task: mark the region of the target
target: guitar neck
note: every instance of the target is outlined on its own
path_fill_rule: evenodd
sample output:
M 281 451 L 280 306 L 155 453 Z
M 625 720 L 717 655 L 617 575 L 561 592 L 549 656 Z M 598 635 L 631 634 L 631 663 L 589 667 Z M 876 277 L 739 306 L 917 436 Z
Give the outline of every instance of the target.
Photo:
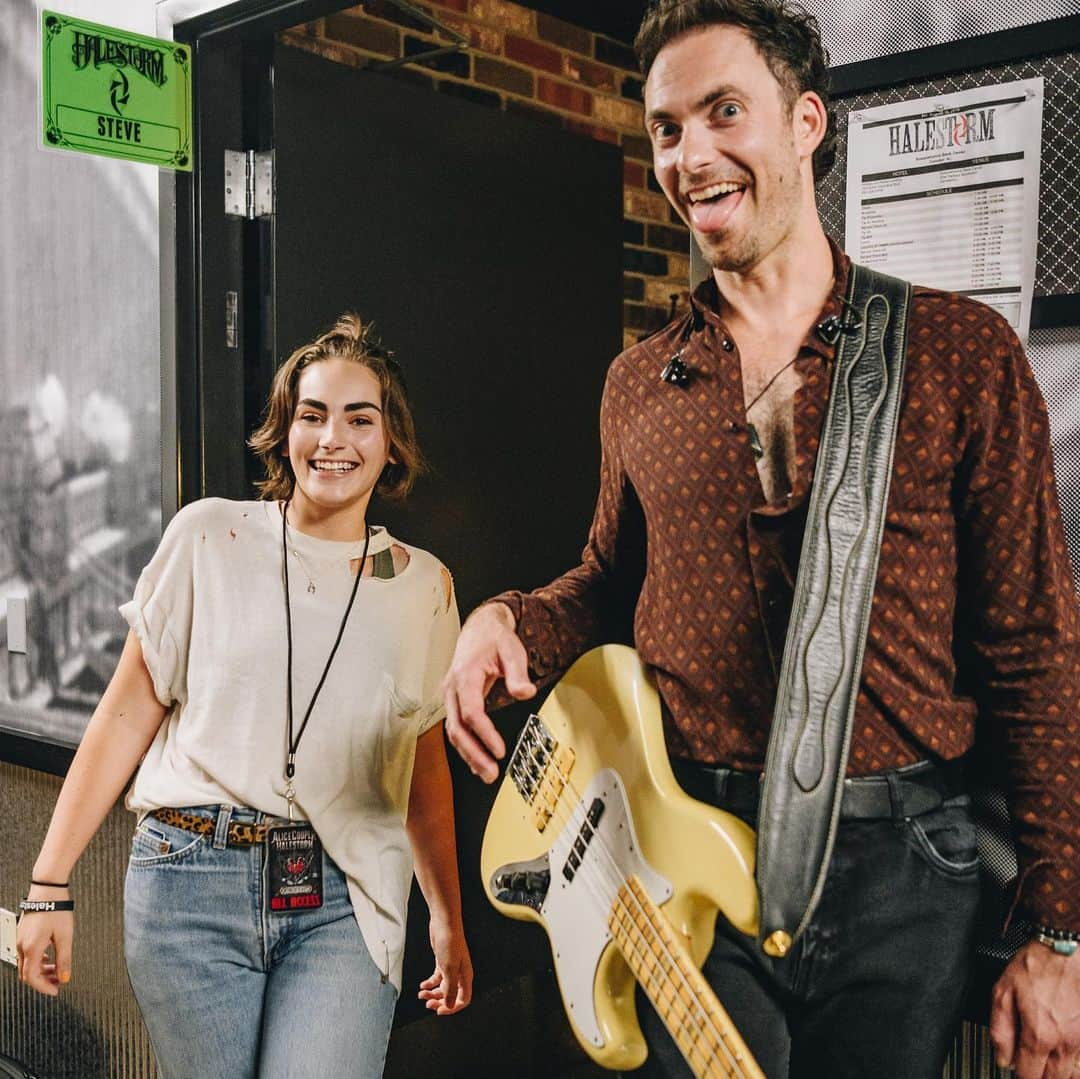
M 609 912 L 608 928 L 631 970 L 698 1079 L 766 1079 L 711 988 L 664 916 L 635 875 L 624 881 Z

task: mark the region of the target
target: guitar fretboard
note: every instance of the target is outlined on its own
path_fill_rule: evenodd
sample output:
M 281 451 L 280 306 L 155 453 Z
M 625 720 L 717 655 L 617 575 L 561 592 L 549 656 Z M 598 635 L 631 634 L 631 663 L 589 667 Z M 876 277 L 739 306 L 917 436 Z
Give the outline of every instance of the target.
M 608 916 L 608 927 L 635 977 L 642 986 L 698 1079 L 766 1079 L 709 985 L 674 932 L 668 920 L 648 895 L 637 876 L 631 876 L 621 886 Z

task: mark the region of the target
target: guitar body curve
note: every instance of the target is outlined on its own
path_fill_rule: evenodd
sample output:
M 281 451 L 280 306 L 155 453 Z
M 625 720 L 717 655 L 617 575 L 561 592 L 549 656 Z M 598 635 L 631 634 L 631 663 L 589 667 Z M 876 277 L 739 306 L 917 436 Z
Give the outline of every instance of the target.
M 481 867 L 485 891 L 495 908 L 509 917 L 540 922 L 548 934 L 566 1014 L 582 1047 L 601 1067 L 629 1070 L 642 1064 L 647 1052 L 636 1014 L 633 972 L 605 925 L 620 881 L 634 875 L 664 915 L 698 968 L 711 950 L 718 911 L 740 932 L 757 933 L 758 898 L 754 875 L 755 839 L 752 829 L 734 815 L 690 799 L 674 780 L 664 742 L 659 697 L 651 677 L 632 648 L 607 644 L 582 656 L 566 673 L 527 727 L 510 761 L 494 803 L 483 840 Z

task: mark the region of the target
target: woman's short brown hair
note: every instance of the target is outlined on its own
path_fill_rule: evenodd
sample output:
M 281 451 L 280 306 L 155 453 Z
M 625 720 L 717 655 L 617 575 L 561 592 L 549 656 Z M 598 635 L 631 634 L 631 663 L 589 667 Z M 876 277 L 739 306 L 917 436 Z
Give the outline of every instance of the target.
M 297 386 L 301 372 L 312 364 L 331 359 L 341 359 L 360 364 L 372 371 L 381 386 L 383 412 L 393 461 L 387 463 L 375 487 L 375 493 L 387 499 L 403 499 L 426 466 L 418 443 L 401 368 L 391 353 L 382 347 L 375 336 L 373 324 L 365 324 L 356 313 L 346 312 L 339 317 L 333 327 L 311 342 L 296 349 L 275 374 L 263 421 L 250 437 L 249 445 L 262 461 L 266 471 L 266 478 L 257 484 L 262 498 L 284 500 L 292 496 L 295 479 L 290 460 L 284 453 L 297 404 Z
M 790 110 L 803 92 L 812 91 L 822 99 L 827 111 L 827 130 L 813 157 L 814 181 L 819 181 L 832 169 L 836 156 L 837 134 L 835 113 L 830 104 L 830 81 L 827 52 L 823 46 L 816 17 L 796 0 L 652 0 L 635 39 L 634 48 L 642 73 L 646 78 L 661 48 L 685 34 L 714 25 L 733 26 L 748 34 L 781 87 Z

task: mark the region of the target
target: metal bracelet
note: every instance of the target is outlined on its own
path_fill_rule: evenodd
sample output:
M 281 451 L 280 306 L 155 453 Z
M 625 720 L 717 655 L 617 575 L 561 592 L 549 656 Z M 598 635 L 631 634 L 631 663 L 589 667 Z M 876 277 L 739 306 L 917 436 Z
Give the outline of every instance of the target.
M 1052 950 L 1057 954 L 1068 956 L 1074 955 L 1080 947 L 1080 934 L 1065 930 L 1044 926 L 1037 926 L 1034 939 Z

